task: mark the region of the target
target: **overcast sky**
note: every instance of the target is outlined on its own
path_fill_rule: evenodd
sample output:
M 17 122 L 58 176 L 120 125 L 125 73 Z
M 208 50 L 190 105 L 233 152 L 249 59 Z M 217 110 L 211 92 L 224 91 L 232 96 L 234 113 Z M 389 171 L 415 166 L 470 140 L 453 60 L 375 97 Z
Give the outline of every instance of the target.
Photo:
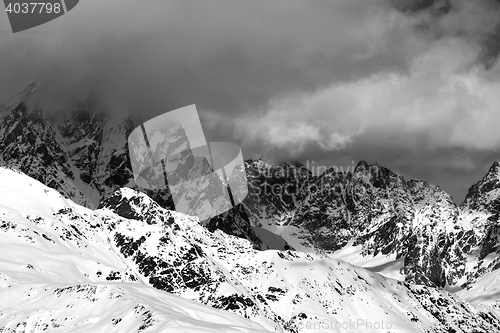
M 500 48 L 500 0 L 358 0 L 296 1 L 82 0 L 75 9 L 58 19 L 27 32 L 12 34 L 5 13 L 0 15 L 0 100 L 5 100 L 36 78 L 43 79 L 41 103 L 48 108 L 64 110 L 93 92 L 111 112 L 131 112 L 143 120 L 183 106 L 196 104 L 209 141 L 231 141 L 242 145 L 245 158 L 265 157 L 277 161 L 314 161 L 316 165 L 334 165 L 345 169 L 362 160 L 383 165 L 408 178 L 420 178 L 440 186 L 461 203 L 468 188 L 485 174 L 494 160 L 500 159 L 500 63 L 496 61 Z

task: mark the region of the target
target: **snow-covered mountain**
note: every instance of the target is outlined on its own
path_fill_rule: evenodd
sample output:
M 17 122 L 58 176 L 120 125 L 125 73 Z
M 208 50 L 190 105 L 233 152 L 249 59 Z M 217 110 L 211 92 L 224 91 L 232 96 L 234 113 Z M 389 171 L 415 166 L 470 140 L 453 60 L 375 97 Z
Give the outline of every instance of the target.
M 99 104 L 91 98 L 69 111 L 54 117 L 50 110 L 39 110 L 33 102 L 40 82 L 35 82 L 0 107 L 0 164 L 11 169 L 0 169 L 0 331 L 56 329 L 62 331 L 161 331 L 162 327 L 180 332 L 261 332 L 359 331 L 360 327 L 372 332 L 489 332 L 500 331 L 497 277 L 500 266 L 499 220 L 500 204 L 500 166 L 496 161 L 482 180 L 471 187 L 464 202 L 459 207 L 441 188 L 419 180 L 407 180 L 386 168 L 361 161 L 351 173 L 330 168 L 317 177 L 302 165 L 273 165 L 262 160 L 250 160 L 236 168 L 229 182 L 244 176 L 249 185 L 249 193 L 242 203 L 224 213 L 205 221 L 173 211 L 174 205 L 169 190 L 146 190 L 135 185 L 130 164 L 127 137 L 136 126 L 130 118 L 111 116 L 99 109 Z M 187 173 L 204 175 L 211 171 L 207 161 L 185 158 Z M 182 129 L 178 128 L 175 137 L 184 142 Z M 198 200 L 193 203 L 195 209 L 204 202 Z M 105 315 L 95 307 L 110 312 Z
M 312 175 L 303 165 L 272 165 L 261 160 L 246 162 L 250 193 L 243 203 L 250 215 L 251 223 L 280 235 L 295 248 L 304 251 L 328 253 L 334 258 L 341 259 L 377 272 L 415 284 L 443 287 L 454 290 L 472 282 L 486 272 L 498 269 L 500 265 L 498 236 L 500 204 L 500 185 L 499 166 L 496 161 L 484 179 L 472 187 L 463 204 L 458 208 L 450 196 L 438 187 L 419 180 L 407 180 L 384 167 L 360 162 L 352 172 L 343 172 L 330 168 L 319 176 Z
M 74 110 L 54 114 L 49 110 L 39 109 L 34 101 L 41 81 L 36 81 L 4 104 L 0 111 L 0 165 L 13 166 L 50 187 L 59 191 L 63 196 L 89 208 L 97 208 L 101 201 L 123 186 L 132 187 L 147 194 L 165 208 L 174 209 L 174 202 L 168 189 L 145 189 L 135 185 L 129 157 L 128 136 L 136 126 L 130 117 L 109 114 L 102 110 L 98 102 L 91 96 L 84 102 L 76 105 Z M 210 230 L 221 229 L 228 233 L 249 239 L 259 248 L 268 248 L 251 227 L 244 208 L 240 205 L 203 222 Z M 204 174 L 208 165 L 198 161 L 189 168 L 190 173 Z M 181 133 L 177 138 L 181 143 L 187 142 Z M 209 181 L 221 182 L 218 177 Z M 195 204 L 202 205 L 201 198 Z
M 473 305 L 448 292 L 424 286 L 413 286 L 325 256 L 291 251 L 257 251 L 251 241 L 226 234 L 221 231 L 210 232 L 195 218 L 165 209 L 144 194 L 124 187 L 115 193 L 116 200 L 97 210 L 90 210 L 67 200 L 56 191 L 17 171 L 0 168 L 0 328 L 6 330 L 81 332 L 93 331 L 144 332 L 171 331 L 184 332 L 321 332 L 328 328 L 332 331 L 355 332 L 361 330 L 376 332 L 400 329 L 405 332 L 490 332 L 500 330 L 500 321 L 493 308 Z
M 0 176 L 0 332 L 40 332 L 44 331 L 59 332 L 234 332 L 262 332 L 267 331 L 259 325 L 239 316 L 209 308 L 155 289 L 141 281 L 142 277 L 138 272 L 138 267 L 129 264 L 117 250 L 116 245 L 110 238 L 110 224 L 124 222 L 118 216 L 88 209 L 75 204 L 55 191 L 19 172 L 1 168 Z
M 92 203 L 76 185 L 74 181 L 75 175 L 70 165 L 67 154 L 58 143 L 56 134 L 40 112 L 34 112 L 28 113 L 25 104 L 22 102 L 11 111 L 5 111 L 0 114 L 0 162 L 5 165 L 9 165 L 18 168 L 47 185 L 58 190 L 68 198 L 71 198 L 77 202 L 88 207 L 93 207 Z

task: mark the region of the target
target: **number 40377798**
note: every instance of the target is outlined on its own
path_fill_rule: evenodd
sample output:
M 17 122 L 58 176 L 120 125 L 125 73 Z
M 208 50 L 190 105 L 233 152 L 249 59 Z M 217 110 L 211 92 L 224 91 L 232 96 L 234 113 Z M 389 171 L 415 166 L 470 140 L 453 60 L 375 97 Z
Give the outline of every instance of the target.
M 48 3 L 38 3 L 32 2 L 30 3 L 9 3 L 6 8 L 6 12 L 11 13 L 17 13 L 15 14 L 23 13 L 27 14 L 28 13 L 60 13 L 62 9 L 60 3 L 54 3 L 56 4 Z

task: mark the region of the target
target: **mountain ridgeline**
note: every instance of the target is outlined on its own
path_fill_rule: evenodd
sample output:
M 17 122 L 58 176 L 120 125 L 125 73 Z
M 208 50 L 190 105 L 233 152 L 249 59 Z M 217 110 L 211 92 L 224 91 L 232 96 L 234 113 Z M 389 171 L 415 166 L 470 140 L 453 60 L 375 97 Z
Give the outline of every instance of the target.
M 0 331 L 5 332 L 29 331 L 34 332 L 180 332 L 191 333 L 208 332 L 235 333 L 278 332 L 287 333 L 337 331 L 350 327 L 352 332 L 426 332 L 487 333 L 500 331 L 500 317 L 496 312 L 498 302 L 490 306 L 479 305 L 441 289 L 415 285 L 385 277 L 326 255 L 291 251 L 263 251 L 255 249 L 251 241 L 216 230 L 211 232 L 194 217 L 165 209 L 146 195 L 129 188 L 121 188 L 113 193 L 113 199 L 103 203 L 101 209 L 91 210 L 73 203 L 54 190 L 20 172 L 0 167 Z
M 368 258 L 383 255 L 400 262 L 399 273 L 406 282 L 428 286 L 464 288 L 480 276 L 500 267 L 499 221 L 500 207 L 499 165 L 495 162 L 485 177 L 470 189 L 465 200 L 460 206 L 456 206 L 451 197 L 438 187 L 419 180 L 407 180 L 384 167 L 360 162 L 352 172 L 339 171 L 332 167 L 318 176 L 312 175 L 303 165 L 272 165 L 261 160 L 247 160 L 245 164 L 245 173 L 235 172 L 238 176 L 245 175 L 249 185 L 249 194 L 242 203 L 225 213 L 202 223 L 211 231 L 219 230 L 251 241 L 256 249 L 277 248 L 268 237 L 263 236 L 263 231 L 282 239 L 282 248 L 321 253 L 334 253 L 350 246 L 358 249 L 361 256 Z M 175 209 L 168 190 L 144 190 L 134 184 L 129 158 L 127 137 L 135 126 L 130 118 L 108 117 L 96 111 L 97 107 L 90 99 L 72 111 L 50 121 L 43 111 L 36 108 L 28 109 L 25 104 L 34 88 L 30 86 L 18 96 L 12 99 L 0 114 L 0 160 L 2 164 L 13 166 L 59 192 L 77 203 L 90 208 L 98 208 L 115 203 L 117 189 L 129 187 L 146 194 L 164 208 Z
M 12 332 L 20 328 L 36 332 L 49 329 L 62 332 L 146 332 L 164 329 L 187 332 L 287 332 L 338 330 L 348 324 L 352 331 L 390 332 L 398 328 L 408 332 L 500 332 L 500 293 L 497 289 L 500 264 L 500 165 L 495 161 L 484 178 L 470 188 L 463 203 L 457 206 L 449 195 L 438 187 L 421 180 L 408 180 L 384 167 L 362 161 L 350 172 L 331 167 L 320 175 L 313 175 L 304 165 L 270 164 L 261 159 L 244 161 L 230 176 L 229 183 L 243 176 L 248 185 L 248 194 L 242 202 L 223 213 L 204 221 L 175 211 L 174 202 L 168 189 L 155 190 L 139 188 L 134 181 L 129 157 L 128 136 L 136 126 L 131 118 L 105 115 L 91 98 L 57 117 L 34 106 L 33 99 L 39 83 L 35 82 L 0 108 L 0 331 Z M 207 160 L 179 157 L 185 167 L 183 176 L 203 175 L 212 172 Z M 198 177 L 194 183 L 200 188 L 226 184 L 218 178 Z M 182 128 L 175 128 L 176 144 L 186 144 L 186 134 Z M 194 212 L 211 198 L 207 195 L 189 203 Z

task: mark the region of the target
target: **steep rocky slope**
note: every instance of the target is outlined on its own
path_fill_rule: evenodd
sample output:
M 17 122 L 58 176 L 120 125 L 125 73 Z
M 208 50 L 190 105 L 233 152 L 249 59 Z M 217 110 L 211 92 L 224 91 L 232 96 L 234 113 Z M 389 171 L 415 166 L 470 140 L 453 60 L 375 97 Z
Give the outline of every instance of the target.
M 472 187 L 464 203 L 458 208 L 450 196 L 438 187 L 419 180 L 407 180 L 384 167 L 360 162 L 352 172 L 337 171 L 332 167 L 318 176 L 312 175 L 305 166 L 271 165 L 261 160 L 246 162 L 250 193 L 243 203 L 250 213 L 250 219 L 253 225 L 263 227 L 280 235 L 294 247 L 303 251 L 323 252 L 351 262 L 412 283 L 456 289 L 466 283 L 470 284 L 482 273 L 500 268 L 498 252 L 498 218 L 500 203 L 500 186 L 498 167 L 496 162 L 482 181 Z M 367 258 L 386 258 L 376 265 Z
M 40 112 L 34 112 L 28 113 L 25 104 L 21 103 L 11 111 L 6 111 L 0 115 L 0 162 L 16 167 L 51 187 L 56 189 L 66 196 L 85 206 L 93 207 L 92 203 L 75 184 L 75 175 L 69 163 L 68 156 L 58 143 L 56 134 Z

